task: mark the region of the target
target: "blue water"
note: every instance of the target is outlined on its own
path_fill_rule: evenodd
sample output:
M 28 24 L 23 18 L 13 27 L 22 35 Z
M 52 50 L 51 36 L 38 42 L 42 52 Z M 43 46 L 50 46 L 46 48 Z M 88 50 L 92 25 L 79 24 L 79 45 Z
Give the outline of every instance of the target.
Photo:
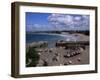
M 53 44 L 60 40 L 68 40 L 72 41 L 76 39 L 75 36 L 69 35 L 64 36 L 58 35 L 56 35 L 52 34 L 54 35 L 50 34 L 41 34 L 37 33 L 39 34 L 33 33 L 30 33 L 26 34 L 26 43 L 36 42 L 41 41 L 46 41 L 50 44 L 48 45 L 52 47 L 56 44 Z

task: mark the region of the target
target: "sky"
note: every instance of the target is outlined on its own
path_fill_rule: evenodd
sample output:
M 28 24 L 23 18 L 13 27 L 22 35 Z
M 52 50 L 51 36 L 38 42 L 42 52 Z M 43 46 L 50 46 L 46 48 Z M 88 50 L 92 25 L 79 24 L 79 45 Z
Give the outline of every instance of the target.
M 90 16 L 88 15 L 73 14 L 66 14 L 52 13 L 40 13 L 26 12 L 26 31 L 30 31 L 34 32 L 39 31 L 56 31 L 71 30 L 89 30 L 89 20 Z

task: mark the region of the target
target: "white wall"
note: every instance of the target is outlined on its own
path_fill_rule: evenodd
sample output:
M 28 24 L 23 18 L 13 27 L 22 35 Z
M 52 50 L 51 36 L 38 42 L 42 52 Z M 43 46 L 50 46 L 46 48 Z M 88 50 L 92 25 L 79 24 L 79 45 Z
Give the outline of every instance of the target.
M 0 80 L 15 80 L 17 79 L 15 79 L 10 76 L 11 60 L 10 62 L 11 58 L 11 2 L 16 1 L 14 0 L 0 0 L 0 65 L 1 63 L 0 68 Z M 21 80 L 100 80 L 100 70 L 99 68 L 99 73 L 95 74 L 87 74 L 73 75 L 59 76 L 47 77 L 31 78 L 25 78 L 27 79 L 23 78 L 17 80 Z M 49 3 L 65 4 L 84 5 L 94 6 L 98 6 L 99 9 L 98 14 L 99 14 L 100 14 L 100 8 L 99 3 L 100 5 L 100 0 L 15 0 L 18 1 L 27 1 L 34 2 Z M 100 54 L 98 54 L 98 59 L 99 57 L 98 62 L 98 67 L 100 67 L 99 60 L 100 62 Z M 100 35 L 100 26 L 99 28 L 100 24 L 99 22 L 98 27 L 98 32 Z M 98 37 L 99 44 L 98 42 L 99 45 L 100 43 L 100 37 Z M 98 15 L 98 20 L 99 18 L 98 22 L 99 20 L 100 22 L 100 16 Z M 100 49 L 99 51 L 98 53 L 100 52 Z

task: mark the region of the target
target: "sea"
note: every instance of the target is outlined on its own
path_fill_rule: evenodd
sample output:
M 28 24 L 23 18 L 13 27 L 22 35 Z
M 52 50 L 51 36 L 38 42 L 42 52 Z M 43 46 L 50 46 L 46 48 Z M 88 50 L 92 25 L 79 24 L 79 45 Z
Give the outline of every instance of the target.
M 65 35 L 59 34 L 55 34 L 43 33 L 45 34 L 41 33 L 26 33 L 26 43 L 29 43 L 43 41 L 47 41 L 49 45 L 49 47 L 54 47 L 56 42 L 61 40 L 66 41 L 76 41 L 78 39 L 76 37 L 70 34 L 65 34 L 67 35 L 63 34 Z

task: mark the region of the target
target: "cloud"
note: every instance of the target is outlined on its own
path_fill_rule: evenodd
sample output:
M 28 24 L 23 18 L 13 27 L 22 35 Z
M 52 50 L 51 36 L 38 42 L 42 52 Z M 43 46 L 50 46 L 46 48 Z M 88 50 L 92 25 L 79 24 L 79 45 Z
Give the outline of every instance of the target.
M 45 25 L 37 24 L 30 24 L 32 25 L 27 25 L 26 28 L 27 31 L 48 31 L 57 30 L 51 25 L 47 25 L 43 24 Z M 51 26 L 52 26 L 52 27 L 51 28 Z
M 61 29 L 69 30 L 73 30 L 71 29 L 76 30 L 88 30 L 89 28 L 89 16 L 87 15 L 77 15 L 63 14 L 52 14 L 48 17 L 48 21 L 54 26 L 59 27 L 63 26 L 62 27 Z
M 67 24 L 68 22 L 68 24 L 72 23 L 73 17 L 69 15 L 57 14 L 52 14 L 48 17 L 48 21 L 58 24 L 60 23 L 63 24 Z

